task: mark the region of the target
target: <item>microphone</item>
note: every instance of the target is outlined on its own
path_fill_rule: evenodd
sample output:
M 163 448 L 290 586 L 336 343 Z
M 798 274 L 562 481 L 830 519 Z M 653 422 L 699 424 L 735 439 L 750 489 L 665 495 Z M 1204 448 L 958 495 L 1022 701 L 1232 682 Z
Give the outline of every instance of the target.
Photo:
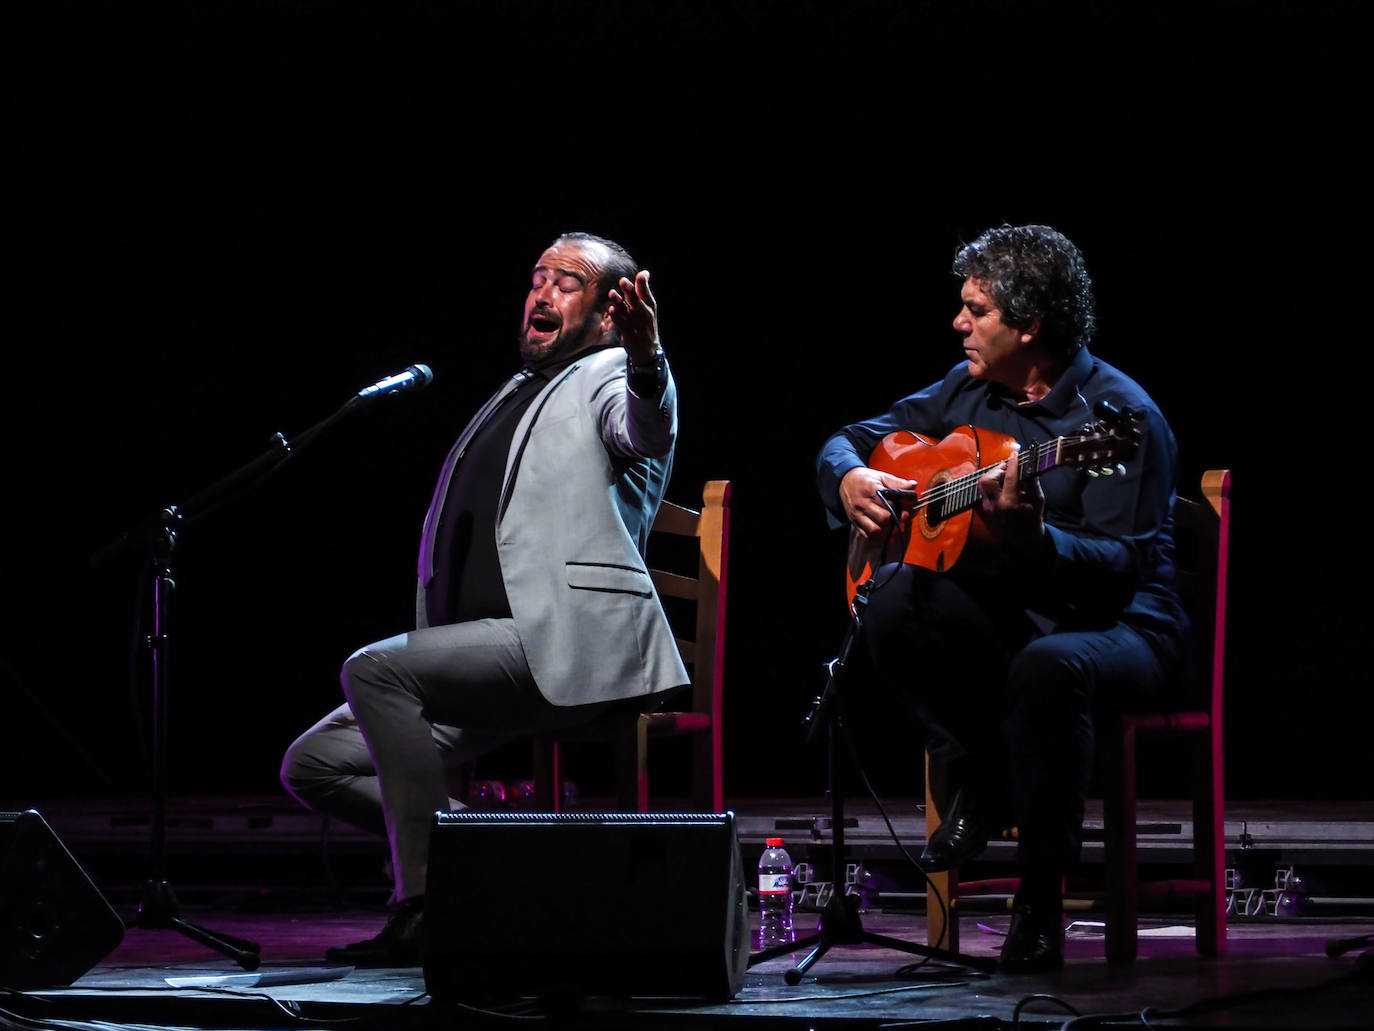
M 434 380 L 433 372 L 426 364 L 415 364 L 400 373 L 389 376 L 358 392 L 357 398 L 366 399 L 384 394 L 425 388 Z

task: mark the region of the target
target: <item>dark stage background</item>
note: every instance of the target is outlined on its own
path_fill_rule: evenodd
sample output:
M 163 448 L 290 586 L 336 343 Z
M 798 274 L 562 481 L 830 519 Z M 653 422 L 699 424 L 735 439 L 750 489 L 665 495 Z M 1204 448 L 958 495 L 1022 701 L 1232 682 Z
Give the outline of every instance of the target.
M 1358 3 L 596 3 L 264 2 L 6 4 L 8 351 L 0 795 L 7 804 L 146 790 L 148 695 L 129 650 L 145 579 L 136 553 L 98 564 L 92 556 L 161 506 L 184 501 L 265 450 L 274 431 L 293 439 L 367 384 L 418 361 L 432 365 L 437 381 L 340 424 L 265 487 L 186 529 L 176 555 L 171 767 L 175 794 L 275 792 L 278 756 L 296 733 L 338 702 L 337 666 L 353 648 L 409 626 L 415 544 L 435 472 L 457 429 L 515 364 L 514 336 L 530 262 L 560 230 L 584 229 L 618 238 L 653 272 L 666 346 L 681 388 L 683 429 L 671 497 L 691 504 L 707 477 L 735 483 L 726 729 L 727 795 L 812 795 L 824 786 L 824 754 L 802 743 L 801 723 L 843 634 L 843 538 L 824 529 L 811 461 L 827 433 L 940 376 L 957 358 L 950 258 L 956 245 L 999 221 L 1053 223 L 1082 245 L 1099 287 L 1099 353 L 1143 381 L 1175 425 L 1185 489 L 1208 467 L 1230 464 L 1236 478 L 1227 774 L 1232 798 L 1367 799 L 1369 696 L 1363 413 L 1370 359 L 1364 252 L 1367 32 Z M 919 755 L 897 729 L 864 745 L 865 765 L 885 794 L 919 792 Z M 509 749 L 485 766 L 492 775 L 519 776 L 524 752 Z

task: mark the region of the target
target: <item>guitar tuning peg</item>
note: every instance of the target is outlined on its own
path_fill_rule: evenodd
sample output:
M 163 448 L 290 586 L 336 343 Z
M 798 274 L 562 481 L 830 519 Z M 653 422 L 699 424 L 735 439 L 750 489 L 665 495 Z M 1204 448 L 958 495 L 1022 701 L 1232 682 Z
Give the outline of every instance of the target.
M 1101 475 L 1110 476 L 1114 474 L 1116 470 L 1111 466 L 1103 466 L 1100 471 Z
M 1097 470 L 1093 468 L 1089 467 L 1085 469 L 1087 474 L 1090 478 L 1097 478 L 1099 474 Z
M 1123 463 L 1118 463 L 1115 468 L 1116 473 L 1124 475 L 1126 471 Z

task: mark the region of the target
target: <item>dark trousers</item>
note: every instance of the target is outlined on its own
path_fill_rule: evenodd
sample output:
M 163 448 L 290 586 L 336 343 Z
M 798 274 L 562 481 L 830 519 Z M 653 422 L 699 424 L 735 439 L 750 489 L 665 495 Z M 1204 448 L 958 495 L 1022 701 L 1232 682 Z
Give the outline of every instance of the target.
M 1093 775 L 1094 711 L 1105 706 L 1140 709 L 1155 704 L 1165 693 L 1171 671 L 1141 634 L 1121 623 L 1102 630 L 1042 633 L 1025 613 L 982 584 L 908 565 L 891 565 L 878 571 L 863 619 L 862 650 L 887 706 L 905 709 L 926 728 L 932 768 L 932 791 L 939 802 L 962 788 L 990 829 L 1014 825 L 1018 828 L 1018 862 L 1026 876 L 1060 877 L 1079 859 L 1085 803 Z

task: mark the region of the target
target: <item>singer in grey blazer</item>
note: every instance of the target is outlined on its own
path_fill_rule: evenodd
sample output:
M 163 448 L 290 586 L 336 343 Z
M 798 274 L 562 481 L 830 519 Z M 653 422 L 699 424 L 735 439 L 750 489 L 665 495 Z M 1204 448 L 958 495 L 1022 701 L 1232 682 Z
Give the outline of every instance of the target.
M 445 770 L 519 736 L 585 722 L 622 699 L 644 703 L 689 681 L 642 557 L 669 476 L 677 431 L 676 388 L 659 341 L 657 311 L 647 276 L 616 243 L 569 233 L 544 252 L 534 270 L 520 341 L 525 367 L 502 386 L 464 428 L 442 468 L 421 536 L 416 630 L 361 648 L 345 662 L 341 678 L 346 701 L 291 744 L 282 766 L 282 782 L 303 804 L 364 828 L 386 832 L 391 844 L 397 911 L 378 938 L 329 951 L 330 958 L 365 964 L 416 961 L 432 813 L 462 804 L 447 795 Z M 453 618 L 444 579 L 464 585 L 442 562 L 446 509 L 456 503 L 461 510 L 478 509 L 494 526 L 496 563 L 508 611 L 491 618 Z M 510 434 L 500 477 L 482 475 L 481 447 L 504 444 Z
M 609 347 L 576 360 L 537 395 L 517 427 L 506 470 L 497 538 L 500 565 L 513 616 L 535 682 L 549 703 L 568 706 L 651 694 L 687 683 L 686 674 L 642 557 L 649 530 L 665 492 L 677 427 L 675 386 L 669 372 L 660 396 L 640 397 L 626 387 L 626 353 Z M 523 370 L 505 384 L 466 428 L 447 459 L 425 522 L 418 569 L 417 626 L 429 625 L 425 587 L 434 576 L 433 533 L 454 468 L 491 409 L 530 375 Z

